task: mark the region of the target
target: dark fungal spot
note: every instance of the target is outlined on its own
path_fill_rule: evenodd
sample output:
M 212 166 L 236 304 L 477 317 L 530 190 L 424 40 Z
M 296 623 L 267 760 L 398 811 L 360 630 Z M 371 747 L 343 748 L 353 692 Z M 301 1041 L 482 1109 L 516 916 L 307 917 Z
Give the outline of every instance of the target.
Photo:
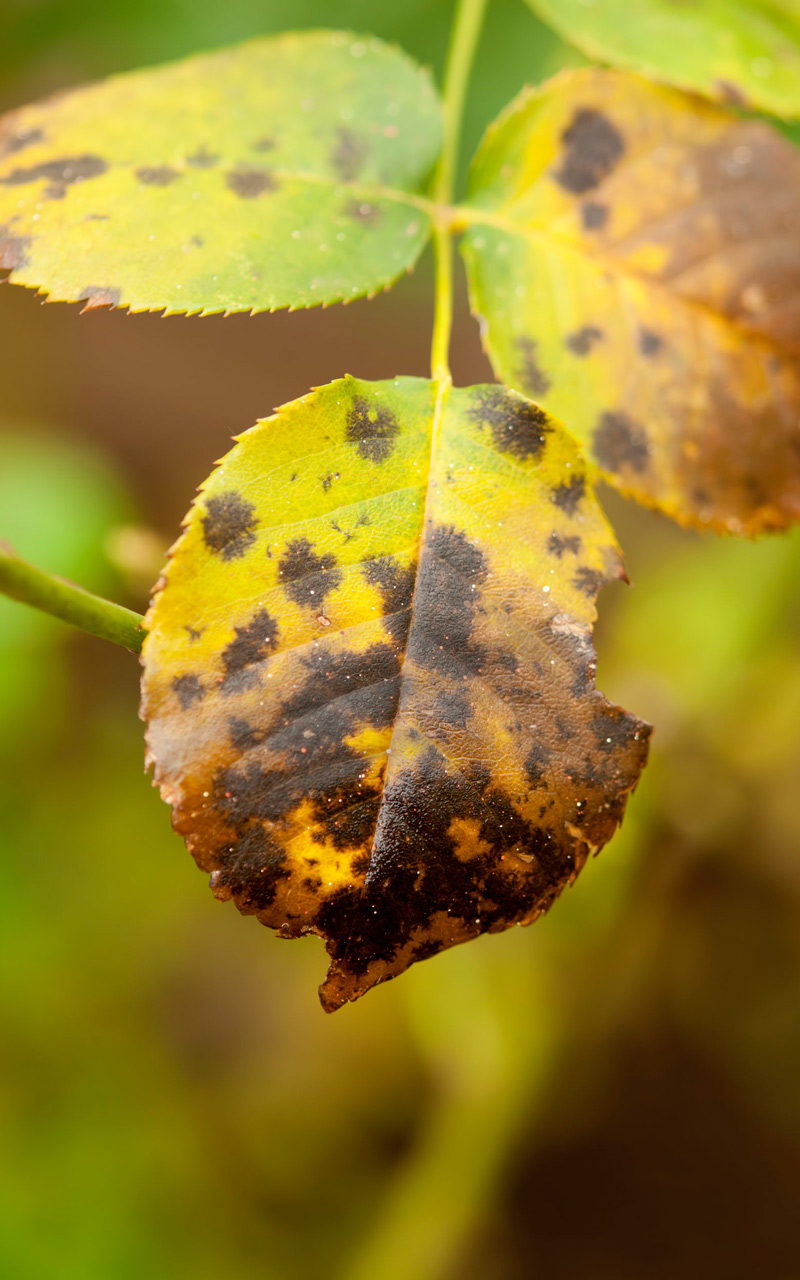
M 387 614 L 393 614 L 408 609 L 411 605 L 417 566 L 413 563 L 402 567 L 393 557 L 382 557 L 375 560 L 365 562 L 362 568 L 362 574 L 366 582 L 380 592 L 383 608 Z
M 332 165 L 339 178 L 346 182 L 353 181 L 358 175 L 369 153 L 369 144 L 367 140 L 350 129 L 345 127 L 340 127 L 337 132 L 337 142 L 330 155 Z
M 602 330 L 594 326 L 585 326 L 565 338 L 565 345 L 573 354 L 583 357 L 590 353 L 595 343 L 601 341 L 604 335 Z
M 251 145 L 254 151 L 265 152 L 273 150 L 276 145 L 275 139 L 270 136 L 262 136 Z
M 607 117 L 593 108 L 579 108 L 562 135 L 565 152 L 560 168 L 554 175 L 559 184 L 567 190 L 578 195 L 584 194 L 594 188 L 613 171 L 624 153 L 625 145 L 621 134 Z
M 46 162 L 27 168 L 16 168 L 0 179 L 0 184 L 9 186 L 24 185 L 38 180 L 45 179 L 60 188 L 102 175 L 108 170 L 108 164 L 99 157 L 91 155 L 83 155 L 75 157 L 66 157 Z
M 184 674 L 173 679 L 172 688 L 178 698 L 182 710 L 188 710 L 199 700 L 203 697 L 205 690 L 200 678 L 195 674 Z
M 551 379 L 541 368 L 538 362 L 538 343 L 526 336 L 517 339 L 514 345 L 520 359 L 519 374 L 525 390 L 534 395 L 545 395 L 552 385 Z
M 266 735 L 266 730 L 252 727 L 244 718 L 231 717 L 228 722 L 229 736 L 232 746 L 239 752 L 243 754 L 262 742 Z
M 548 550 L 561 559 L 565 552 L 577 555 L 581 548 L 582 543 L 580 537 L 576 535 L 565 536 L 553 531 L 548 539 Z
M 561 484 L 554 489 L 551 496 L 553 503 L 570 516 L 575 514 L 579 504 L 585 493 L 585 478 L 581 476 L 575 476 L 567 482 Z
M 287 595 L 296 605 L 320 605 L 328 594 L 340 586 L 343 576 L 332 553 L 316 554 L 312 543 L 305 537 L 290 541 L 278 565 L 278 573 Z
M 0 156 L 17 154 L 26 148 L 44 139 L 44 133 L 40 128 L 24 129 L 12 134 L 0 135 Z
M 177 180 L 180 176 L 179 172 L 167 164 L 157 166 L 145 166 L 135 169 L 135 175 L 141 184 L 161 187 L 165 187 Z
M 245 829 L 239 839 L 220 852 L 217 857 L 217 868 L 213 881 L 214 894 L 235 897 L 240 910 L 258 911 L 266 909 L 274 902 L 280 881 L 290 875 L 285 867 L 286 855 L 261 826 L 256 824 Z
M 470 638 L 475 612 L 479 605 L 480 585 L 485 581 L 488 571 L 483 554 L 471 544 L 462 532 L 450 526 L 433 526 L 423 544 L 415 592 L 415 624 L 409 636 L 408 656 L 422 667 L 440 672 L 456 680 L 462 680 L 466 672 L 480 672 L 486 660 L 484 649 Z
M 658 354 L 663 347 L 663 340 L 660 335 L 643 327 L 639 330 L 639 349 L 643 355 L 649 357 Z
M 200 639 L 205 629 L 204 627 L 196 628 L 186 624 L 184 624 L 184 628 L 187 632 L 190 643 L 195 643 Z
M 531 748 L 527 755 L 523 766 L 527 778 L 532 787 L 540 787 L 543 781 L 551 758 L 551 752 L 542 744 L 536 743 Z
M 611 471 L 619 471 L 627 466 L 639 475 L 647 468 L 650 456 L 650 447 L 645 432 L 621 410 L 616 412 L 604 412 L 601 416 L 594 435 L 593 446 L 595 455 L 602 468 Z
M 199 169 L 205 169 L 213 167 L 219 162 L 219 155 L 212 153 L 203 145 L 194 154 L 186 157 L 186 161 L 189 166 Z
M 522 461 L 539 457 L 546 443 L 546 434 L 551 430 L 547 415 L 539 406 L 516 395 L 502 387 L 489 387 L 477 393 L 475 407 L 469 411 L 471 418 L 479 424 L 489 426 L 496 448 Z
M 595 716 L 592 721 L 591 728 L 600 751 L 609 756 L 612 752 L 624 750 L 642 727 L 639 721 L 619 708 L 611 708 L 608 712 Z
M 245 199 L 256 198 L 266 192 L 273 192 L 279 189 L 280 184 L 273 174 L 266 170 L 237 170 L 228 172 L 225 176 L 226 185 L 237 196 Z
M 13 271 L 27 264 L 27 253 L 32 243 L 32 238 L 27 236 L 19 236 L 11 234 L 8 225 L 0 227 L 0 268 Z
M 106 306 L 119 306 L 121 301 L 121 289 L 112 287 L 86 287 L 77 296 L 77 300 L 85 301 L 84 311 Z
M 340 472 L 330 472 L 320 478 L 320 484 L 323 491 L 328 492 L 334 480 L 340 478 Z
M 581 218 L 583 226 L 585 230 L 600 230 L 604 228 L 607 222 L 608 216 L 608 207 L 601 203 L 593 201 L 587 201 L 581 205 Z
M 469 718 L 472 713 L 473 707 L 469 699 L 461 691 L 441 691 L 437 694 L 434 706 L 434 710 L 437 717 L 443 724 L 455 729 L 465 730 Z
M 602 571 L 585 566 L 580 566 L 573 578 L 573 586 L 589 598 L 593 598 L 604 584 L 607 579 Z
M 245 627 L 234 627 L 235 637 L 222 651 L 222 661 L 226 672 L 224 683 L 228 684 L 231 677 L 260 662 L 276 649 L 278 642 L 278 624 L 266 610 L 262 609 L 255 613 L 250 622 Z
M 415 946 L 412 953 L 414 957 L 415 962 L 423 961 L 432 958 L 441 952 L 443 948 L 443 942 L 433 939 L 429 939 Z
M 202 519 L 205 544 L 226 561 L 242 557 L 255 540 L 255 530 L 258 524 L 254 505 L 245 499 L 237 491 L 231 491 L 207 500 L 206 514 Z
M 396 417 L 388 407 L 375 403 L 371 403 L 366 397 L 355 395 L 347 415 L 346 436 L 348 442 L 355 444 L 358 452 L 362 458 L 375 463 L 383 463 L 391 454 L 394 447 L 392 443 L 399 433 L 400 425 Z
M 368 225 L 376 223 L 381 217 L 381 209 L 374 203 L 356 200 L 352 200 L 344 207 L 344 214 L 354 220 L 363 224 Z
M 355 876 L 364 876 L 368 871 L 370 862 L 370 858 L 368 854 L 359 854 L 352 859 L 351 866 L 351 870 Z

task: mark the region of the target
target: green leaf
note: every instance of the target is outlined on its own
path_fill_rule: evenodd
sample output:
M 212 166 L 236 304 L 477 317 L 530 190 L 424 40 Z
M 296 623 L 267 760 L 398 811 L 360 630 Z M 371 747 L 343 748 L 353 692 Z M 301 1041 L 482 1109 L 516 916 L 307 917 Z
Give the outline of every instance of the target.
M 325 938 L 332 963 L 321 997 L 330 1010 L 421 960 L 461 941 L 537 918 L 613 833 L 646 758 L 648 727 L 608 702 L 595 688 L 591 632 L 599 588 L 624 574 L 616 543 L 589 485 L 586 466 L 569 434 L 535 405 L 497 385 L 455 390 L 438 402 L 436 384 L 409 377 L 376 384 L 345 378 L 287 406 L 246 434 L 201 489 L 147 618 L 143 687 L 149 753 L 162 794 L 214 892 L 288 938 L 314 932 Z
M 800 116 L 800 5 L 794 0 L 717 0 L 639 0 L 632 6 L 628 0 L 527 0 L 535 12 L 589 57 L 642 73 L 730 104 L 762 110 L 791 119 Z
M 464 244 L 473 309 L 479 314 L 489 355 L 500 378 L 530 395 L 564 420 L 590 447 L 606 478 L 623 492 L 686 523 L 743 533 L 782 527 L 800 516 L 800 233 L 800 152 L 768 126 L 622 72 L 589 69 L 564 74 L 535 92 L 524 93 L 490 129 L 474 163 Z
M 440 149 L 440 106 L 428 75 L 403 54 L 377 40 L 336 32 L 311 32 L 259 40 L 150 71 L 129 73 L 16 111 L 0 122 L 0 264 L 11 269 L 11 281 L 36 287 L 56 299 L 168 312 L 207 313 L 308 306 L 353 298 L 383 288 L 414 263 L 427 239 L 430 221 L 414 200 Z

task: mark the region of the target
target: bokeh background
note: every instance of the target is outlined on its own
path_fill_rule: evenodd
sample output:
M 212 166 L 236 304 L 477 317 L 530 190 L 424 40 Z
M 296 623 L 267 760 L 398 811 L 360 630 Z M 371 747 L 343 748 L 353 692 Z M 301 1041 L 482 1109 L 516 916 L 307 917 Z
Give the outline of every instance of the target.
M 22 1280 L 608 1280 L 799 1280 L 800 1244 L 800 535 L 774 536 L 754 544 L 688 534 L 610 496 L 607 503 L 625 548 L 633 585 L 605 591 L 598 634 L 600 688 L 657 727 L 651 761 L 620 833 L 544 922 L 441 955 L 330 1018 L 319 1010 L 315 990 L 325 964 L 319 941 L 283 942 L 211 898 L 143 771 L 135 659 L 0 599 L 0 1276 Z M 237 433 L 284 401 L 344 372 L 378 378 L 426 371 L 431 319 L 428 262 L 389 294 L 340 309 L 248 318 L 166 319 L 46 305 L 23 289 L 0 289 L 0 532 L 31 560 L 139 608 L 198 483 Z M 82 81 L 287 27 L 340 26 L 393 38 L 440 73 L 452 9 L 449 0 L 3 0 L 0 16 L 0 108 Z M 493 0 L 474 75 L 465 151 L 518 88 L 580 59 L 539 24 L 519 0 Z M 453 368 L 461 384 L 491 378 L 461 289 Z

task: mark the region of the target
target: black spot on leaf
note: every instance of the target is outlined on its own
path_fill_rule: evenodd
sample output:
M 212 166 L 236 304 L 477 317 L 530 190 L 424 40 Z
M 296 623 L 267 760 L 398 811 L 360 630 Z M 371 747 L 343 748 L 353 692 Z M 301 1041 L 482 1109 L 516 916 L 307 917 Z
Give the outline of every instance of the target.
M 417 566 L 413 562 L 407 566 L 400 566 L 391 556 L 365 562 L 362 568 L 363 576 L 368 584 L 377 588 L 380 593 L 384 610 L 388 615 L 410 608 L 413 593 Z
M 475 407 L 469 411 L 473 421 L 490 426 L 495 446 L 502 451 L 522 461 L 540 456 L 546 442 L 546 435 L 550 429 L 547 415 L 540 407 L 510 392 L 502 387 L 489 387 L 479 393 Z
M 205 169 L 213 167 L 219 162 L 219 155 L 210 152 L 205 146 L 201 146 L 198 151 L 191 155 L 186 157 L 187 164 L 194 168 L 201 169 Z
M 262 136 L 251 145 L 254 151 L 265 152 L 273 150 L 276 145 L 275 139 L 270 136 Z
M 607 117 L 593 108 L 581 108 L 575 114 L 572 121 L 562 135 L 565 150 L 560 169 L 555 172 L 555 178 L 566 190 L 579 195 L 590 191 L 612 172 L 625 152 L 625 145 L 621 134 Z
M 67 157 L 41 163 L 32 167 L 15 169 L 0 179 L 0 184 L 10 186 L 27 184 L 38 180 L 45 179 L 59 187 L 65 187 L 104 174 L 108 169 L 107 163 L 99 157 L 90 155 L 84 155 L 75 157 Z
M 517 339 L 514 345 L 520 359 L 519 370 L 519 375 L 525 390 L 532 395 L 545 395 L 552 385 L 551 379 L 541 368 L 538 362 L 538 343 L 528 337 L 523 336 Z
M 573 584 L 577 589 L 590 598 L 594 598 L 606 580 L 605 576 L 602 571 L 586 566 L 581 566 L 573 578 Z
M 259 824 L 255 824 L 246 829 L 237 841 L 221 851 L 217 858 L 217 869 L 212 876 L 212 889 L 217 896 L 235 897 L 240 910 L 256 912 L 271 906 L 275 899 L 280 881 L 290 874 L 285 868 L 286 856 Z
M 445 725 L 451 728 L 465 730 L 468 719 L 472 713 L 473 707 L 468 697 L 463 693 L 457 690 L 454 692 L 442 691 L 437 695 L 434 706 L 437 718 Z
M 337 132 L 337 142 L 331 153 L 331 162 L 338 176 L 345 182 L 353 181 L 358 175 L 369 153 L 370 148 L 367 139 L 347 127 L 340 127 Z
M 195 674 L 184 674 L 173 679 L 172 688 L 178 698 L 182 710 L 186 710 L 192 707 L 197 701 L 203 697 L 205 690 L 199 677 Z
M 278 572 L 287 595 L 297 605 L 321 605 L 328 594 L 339 587 L 343 576 L 332 553 L 316 554 L 312 543 L 306 538 L 297 538 L 288 543 L 285 552 L 278 565 Z
M 663 347 L 663 339 L 656 333 L 643 327 L 639 330 L 639 348 L 642 354 L 648 357 L 653 356 L 659 353 Z
M 43 140 L 45 135 L 40 128 L 24 129 L 16 133 L 5 136 L 0 135 L 0 156 L 16 154 L 28 147 Z
M 600 230 L 605 227 L 608 219 L 608 207 L 598 202 L 588 201 L 581 205 L 581 217 L 583 226 L 585 230 Z
M 650 448 L 646 435 L 642 429 L 622 411 L 603 413 L 595 432 L 593 444 L 595 456 L 602 467 L 610 471 L 621 471 L 625 466 L 639 474 L 646 470 L 650 457 Z
M 240 198 L 256 198 L 266 192 L 273 192 L 279 189 L 280 184 L 275 176 L 267 170 L 237 170 L 226 173 L 226 186 Z
M 135 169 L 135 175 L 142 184 L 165 187 L 177 180 L 180 176 L 179 172 L 170 166 L 166 165 L 158 166 L 145 166 Z
M 581 539 L 576 535 L 562 535 L 554 531 L 550 536 L 548 542 L 548 550 L 561 559 L 565 552 L 577 555 L 581 548 Z
M 573 354 L 583 357 L 590 353 L 595 343 L 601 341 L 603 337 L 603 331 L 595 326 L 585 326 L 565 338 L 565 345 Z
M 266 610 L 260 609 L 245 627 L 234 627 L 235 637 L 223 650 L 222 659 L 226 674 L 224 683 L 228 683 L 231 677 L 261 661 L 277 647 L 279 630 L 277 623 Z
M 242 557 L 255 540 L 255 530 L 258 524 L 254 505 L 245 499 L 235 490 L 207 500 L 206 514 L 202 519 L 205 544 L 225 561 Z
M 544 780 L 551 757 L 551 752 L 542 744 L 536 743 L 531 748 L 527 755 L 523 766 L 527 778 L 532 787 L 539 787 Z
M 359 455 L 365 459 L 377 463 L 382 463 L 390 456 L 393 450 L 392 442 L 400 432 L 400 423 L 388 407 L 370 401 L 364 397 L 355 395 L 347 416 L 346 437 L 349 442 L 355 444 Z
M 552 502 L 568 515 L 574 515 L 585 492 L 585 480 L 583 476 L 575 476 L 569 481 L 561 484 L 554 489 L 552 495 Z

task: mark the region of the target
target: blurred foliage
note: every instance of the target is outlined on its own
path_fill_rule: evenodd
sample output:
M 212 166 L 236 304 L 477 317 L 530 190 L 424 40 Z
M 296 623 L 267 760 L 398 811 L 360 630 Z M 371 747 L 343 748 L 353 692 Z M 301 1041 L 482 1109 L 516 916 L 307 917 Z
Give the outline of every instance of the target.
M 528 1280 L 795 1280 L 800 1254 L 800 822 L 796 795 L 800 754 L 800 538 L 796 533 L 751 544 L 690 536 L 611 497 L 608 506 L 626 552 L 634 588 L 610 587 L 601 603 L 599 687 L 657 727 L 652 759 L 620 834 L 540 924 L 452 950 L 329 1019 L 307 997 L 323 962 L 315 940 L 286 945 L 209 896 L 143 772 L 134 659 L 9 603 L 0 615 L 0 841 L 3 986 L 0 1006 L 0 1274 L 19 1280 L 219 1280 L 373 1280 Z M 225 379 L 239 357 L 240 325 L 78 315 L 0 290 L 0 339 L 7 347 L 19 315 L 35 348 L 30 371 L 47 380 L 54 423 L 94 413 L 101 454 L 55 433 L 5 426 L 0 451 L 0 533 L 36 562 L 115 595 L 119 590 L 102 551 L 134 516 L 119 475 L 171 429 L 187 455 L 211 392 L 229 413 Z M 394 4 L 231 1 L 227 4 L 5 0 L 0 27 L 6 105 L 78 80 L 291 25 L 349 25 L 373 30 L 440 68 L 451 5 L 432 0 Z M 559 49 L 519 2 L 494 0 L 478 66 L 469 140 Z M 179 361 L 174 384 L 160 376 L 139 431 L 125 400 L 148 378 L 157 345 Z M 263 412 L 289 395 L 269 384 L 269 334 L 309 333 L 272 317 L 246 322 L 265 344 Z M 249 422 L 223 418 L 205 462 L 225 451 L 227 436 Z M 64 352 L 88 351 L 84 382 L 70 383 Z M 362 307 L 361 340 L 373 343 L 379 303 Z M 175 480 L 188 498 L 202 471 L 194 459 Z M 297 395 L 320 373 L 296 368 Z

